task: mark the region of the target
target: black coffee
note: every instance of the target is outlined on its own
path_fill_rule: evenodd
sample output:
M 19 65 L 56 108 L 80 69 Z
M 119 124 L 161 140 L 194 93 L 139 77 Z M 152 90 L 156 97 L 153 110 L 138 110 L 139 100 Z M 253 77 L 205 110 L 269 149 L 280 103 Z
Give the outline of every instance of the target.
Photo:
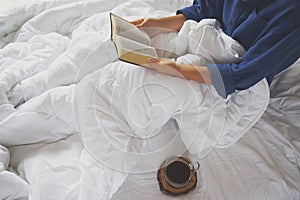
M 174 161 L 173 163 L 169 164 L 166 168 L 166 174 L 168 178 L 169 179 L 174 182 L 177 183 L 181 184 L 187 182 L 190 177 L 190 167 L 186 164 L 180 161 Z

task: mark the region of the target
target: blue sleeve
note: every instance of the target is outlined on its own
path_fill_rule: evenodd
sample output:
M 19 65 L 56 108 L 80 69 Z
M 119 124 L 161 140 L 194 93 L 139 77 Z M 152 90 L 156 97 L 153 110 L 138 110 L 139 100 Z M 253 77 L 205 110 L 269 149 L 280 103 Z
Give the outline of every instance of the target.
M 270 84 L 273 77 L 278 73 L 293 64 L 300 56 L 300 28 L 299 26 L 290 31 L 283 29 L 283 27 L 275 27 L 263 37 L 256 42 L 252 47 L 250 47 L 243 57 L 243 61 L 238 64 L 226 64 L 208 65 L 209 70 L 210 68 L 212 82 L 219 94 L 225 98 L 229 94 L 233 93 L 237 90 L 242 90 L 247 89 L 255 84 L 264 78 L 267 78 Z
M 220 20 L 221 15 L 222 16 L 221 12 L 223 7 L 223 0 L 194 0 L 193 5 L 190 6 L 179 10 L 175 13 L 177 14 L 181 14 L 185 15 L 186 19 L 189 20 L 194 20 L 198 22 L 202 19 L 205 18 L 216 18 Z

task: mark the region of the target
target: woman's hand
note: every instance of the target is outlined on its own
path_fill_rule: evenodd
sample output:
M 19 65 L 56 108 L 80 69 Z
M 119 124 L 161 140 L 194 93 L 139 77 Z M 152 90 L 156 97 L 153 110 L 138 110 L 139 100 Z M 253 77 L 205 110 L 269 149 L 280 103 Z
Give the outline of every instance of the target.
M 211 84 L 210 72 L 206 66 L 198 66 L 182 64 L 178 64 L 169 59 L 159 58 L 149 58 L 151 57 L 147 58 L 148 66 L 158 71 L 158 72 L 187 79 L 188 80 L 193 80 L 198 82 L 201 83 Z
M 149 67 L 154 69 L 161 73 L 180 77 L 179 76 L 183 78 L 179 71 L 179 65 L 176 64 L 176 63 L 169 59 L 159 58 L 154 58 L 148 57 L 150 58 L 147 58 L 148 65 Z
M 183 14 L 179 14 L 179 15 L 172 16 L 161 18 L 144 18 L 136 20 L 131 22 L 133 24 L 138 28 L 142 28 L 148 33 L 150 37 L 152 37 L 160 33 L 170 32 L 175 31 L 179 31 L 181 28 L 186 19 L 184 15 Z
M 158 18 L 141 18 L 143 19 L 139 19 L 131 22 L 133 24 L 138 28 L 147 27 L 159 27 L 160 23 L 159 21 L 161 20 Z
M 130 22 L 133 24 L 138 28 L 141 28 L 148 33 L 149 36 L 152 37 L 160 33 L 164 32 L 163 28 L 164 29 L 165 29 L 162 22 L 161 22 L 159 18 L 143 18 Z

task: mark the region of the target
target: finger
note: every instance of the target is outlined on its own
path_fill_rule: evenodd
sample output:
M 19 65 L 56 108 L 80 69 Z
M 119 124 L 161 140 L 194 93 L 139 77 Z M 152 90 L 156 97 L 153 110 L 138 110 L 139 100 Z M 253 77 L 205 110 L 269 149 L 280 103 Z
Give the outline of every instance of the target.
M 148 21 L 148 19 L 143 19 L 143 21 L 141 23 L 136 25 L 137 29 L 138 28 L 144 27 L 144 26 Z
M 145 60 L 149 63 L 159 63 L 160 61 L 160 60 L 155 58 L 149 57 Z
M 143 22 L 144 19 L 142 18 L 143 19 L 138 19 L 130 22 L 133 23 L 131 24 L 137 25 Z
M 173 64 L 171 61 L 167 60 L 161 60 L 160 59 L 159 64 L 164 65 L 168 65 Z
M 158 60 L 160 65 L 173 66 L 175 64 L 174 61 L 171 60 L 167 58 L 159 58 Z

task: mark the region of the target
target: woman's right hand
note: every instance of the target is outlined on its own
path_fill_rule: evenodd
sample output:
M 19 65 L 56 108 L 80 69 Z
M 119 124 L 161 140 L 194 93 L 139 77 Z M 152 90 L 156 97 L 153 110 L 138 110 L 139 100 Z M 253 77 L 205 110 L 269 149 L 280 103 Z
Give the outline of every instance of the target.
M 181 28 L 186 19 L 184 15 L 182 14 L 178 14 L 178 15 L 160 18 L 143 18 L 130 22 L 133 24 L 138 28 L 142 28 L 148 33 L 150 37 L 152 37 L 160 33 L 170 32 L 175 31 L 179 31 Z
M 159 18 L 143 18 L 130 22 L 133 24 L 137 27 L 139 28 L 146 27 L 155 27 L 159 26 Z
M 165 32 L 164 29 L 165 29 L 162 22 L 161 23 L 160 18 L 143 18 L 130 22 L 133 24 L 138 28 L 141 28 L 148 33 L 149 36 L 152 37 L 160 33 Z

